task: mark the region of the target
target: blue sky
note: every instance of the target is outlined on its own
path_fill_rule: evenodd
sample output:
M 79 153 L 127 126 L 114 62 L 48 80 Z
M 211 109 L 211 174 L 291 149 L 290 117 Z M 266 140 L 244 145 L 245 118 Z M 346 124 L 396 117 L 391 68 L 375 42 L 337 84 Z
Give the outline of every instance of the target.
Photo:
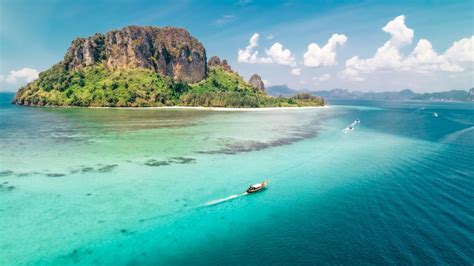
M 225 1 L 91 1 L 52 1 L 0 0 L 0 90 L 14 90 L 34 77 L 35 73 L 46 69 L 61 59 L 73 39 L 132 25 L 173 26 L 185 28 L 203 43 L 206 48 L 208 57 L 215 55 L 228 59 L 232 67 L 247 79 L 254 73 L 260 74 L 267 85 L 288 84 L 291 88 L 316 90 L 338 88 L 369 91 L 398 90 L 408 88 L 418 91 L 437 91 L 451 89 L 466 89 L 473 86 L 474 1 L 265 1 L 247 0 Z M 257 50 L 257 57 L 244 57 L 254 55 Z M 254 43 L 249 45 L 252 35 Z

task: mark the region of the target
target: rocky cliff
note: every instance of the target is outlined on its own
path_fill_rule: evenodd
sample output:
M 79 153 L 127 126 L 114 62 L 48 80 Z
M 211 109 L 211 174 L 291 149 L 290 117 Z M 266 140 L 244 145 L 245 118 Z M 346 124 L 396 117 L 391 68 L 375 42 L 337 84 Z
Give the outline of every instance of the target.
M 209 67 L 220 67 L 226 71 L 232 72 L 232 70 L 226 59 L 222 60 L 217 56 L 214 56 L 210 58 L 208 64 Z
M 252 85 L 244 81 L 240 75 L 231 69 L 227 61 L 213 56 L 209 61 L 209 70 L 206 56 L 206 52 L 202 44 L 183 29 L 167 27 L 163 28 L 129 26 L 122 29 L 94 35 L 87 38 L 78 38 L 73 41 L 62 61 L 40 73 L 38 78 L 19 89 L 12 103 L 19 105 L 32 106 L 70 106 L 93 107 L 145 107 L 181 105 L 188 106 L 247 107 L 276 106 L 318 106 L 324 104 L 321 99 L 298 98 L 287 99 L 270 97 L 263 90 L 263 83 L 258 75 L 252 79 Z
M 202 44 L 187 31 L 183 29 L 168 27 L 161 28 L 157 27 L 147 27 L 129 26 L 119 30 L 114 30 L 104 34 L 96 34 L 87 38 L 78 38 L 73 41 L 64 58 L 64 64 L 67 69 L 76 69 L 87 66 L 103 63 L 109 68 L 136 68 L 138 67 L 150 69 L 164 76 L 171 77 L 176 80 L 188 83 L 195 83 L 205 78 L 207 70 L 206 59 L 206 52 Z
M 255 75 L 252 75 L 248 83 L 255 88 L 257 88 L 263 91 L 265 90 L 265 87 L 263 82 L 261 78 L 258 74 L 253 74 Z

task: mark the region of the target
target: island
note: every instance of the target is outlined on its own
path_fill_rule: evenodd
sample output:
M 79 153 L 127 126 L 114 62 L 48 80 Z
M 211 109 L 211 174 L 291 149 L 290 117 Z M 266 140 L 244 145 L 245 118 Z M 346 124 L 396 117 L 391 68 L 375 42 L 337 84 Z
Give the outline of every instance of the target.
M 367 92 L 359 91 L 351 91 L 347 89 L 336 88 L 331 90 L 319 91 L 312 91 L 305 89 L 292 89 L 285 85 L 276 85 L 266 88 L 266 93 L 273 96 L 291 97 L 300 93 L 304 92 L 308 93 L 329 99 L 348 99 L 352 100 L 356 99 L 369 100 L 386 100 L 409 101 L 427 101 L 450 102 L 474 102 L 474 87 L 467 90 L 460 89 L 441 92 L 421 93 L 417 93 L 409 89 L 405 89 L 398 91 L 389 91 L 375 92 L 371 91 Z
M 65 55 L 63 60 L 39 74 L 39 78 L 19 89 L 12 103 L 19 105 L 32 106 L 120 107 L 200 106 L 205 107 L 285 107 L 324 106 L 324 99 L 307 93 L 302 93 L 289 97 L 274 97 L 267 94 L 261 77 L 255 73 L 247 83 L 226 61 L 214 56 L 207 61 L 206 51 L 202 43 L 192 36 L 187 30 L 173 27 L 127 26 L 125 28 L 74 40 Z

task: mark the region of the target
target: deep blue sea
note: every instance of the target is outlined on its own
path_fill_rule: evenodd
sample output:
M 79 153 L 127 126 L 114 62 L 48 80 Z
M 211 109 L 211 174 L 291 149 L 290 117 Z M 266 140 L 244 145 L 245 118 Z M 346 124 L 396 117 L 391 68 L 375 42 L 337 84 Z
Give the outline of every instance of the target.
M 10 104 L 13 94 L 0 94 L 0 265 L 65 265 L 74 264 L 117 265 L 246 265 L 382 264 L 474 265 L 474 104 L 403 101 L 327 100 L 329 107 L 312 109 L 241 111 L 126 109 L 40 108 L 14 106 Z M 266 179 L 270 180 L 268 190 L 245 196 L 246 187 Z

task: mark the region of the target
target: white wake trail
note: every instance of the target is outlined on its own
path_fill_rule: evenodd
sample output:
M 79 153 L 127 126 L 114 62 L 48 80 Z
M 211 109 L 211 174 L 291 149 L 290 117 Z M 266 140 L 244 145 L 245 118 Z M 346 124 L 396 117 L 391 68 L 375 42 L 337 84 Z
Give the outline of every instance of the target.
M 349 132 L 354 130 L 355 126 L 361 122 L 359 121 L 361 120 L 357 119 L 355 120 L 349 125 L 345 128 L 340 131 L 343 132 L 345 134 L 349 133 Z
M 225 202 L 231 200 L 232 200 L 239 197 L 244 196 L 248 194 L 247 192 L 243 192 L 245 193 L 232 195 L 231 196 L 224 198 L 213 200 L 208 202 L 203 206 L 209 206 L 214 205 Z
M 456 131 L 445 136 L 441 141 L 441 143 L 448 143 L 453 142 L 459 137 L 470 131 L 474 130 L 474 126 L 473 126 L 466 128 Z

